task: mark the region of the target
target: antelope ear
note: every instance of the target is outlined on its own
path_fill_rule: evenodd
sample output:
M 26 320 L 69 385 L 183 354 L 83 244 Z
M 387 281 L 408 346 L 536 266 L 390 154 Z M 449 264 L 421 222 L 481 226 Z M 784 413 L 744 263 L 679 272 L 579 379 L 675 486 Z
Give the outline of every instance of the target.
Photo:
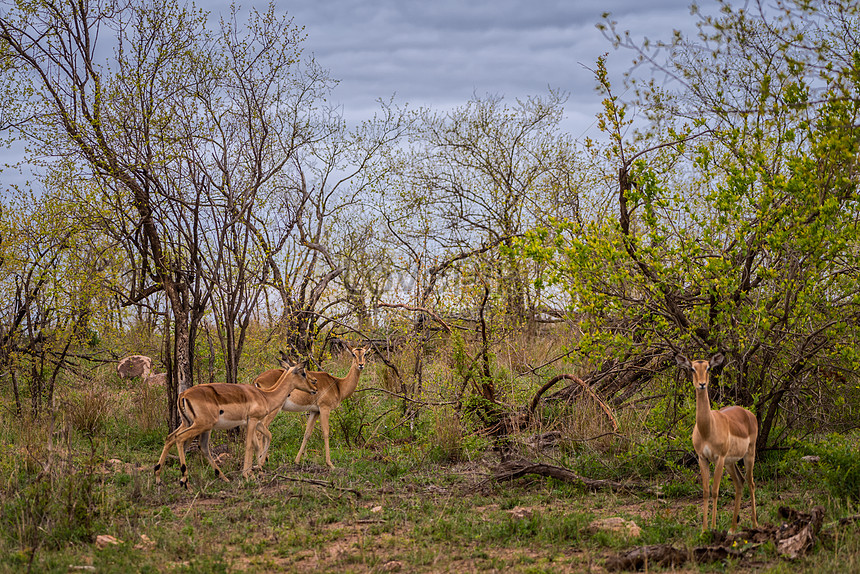
M 684 369 L 689 370 L 693 367 L 692 366 L 688 358 L 678 353 L 675 357 L 676 362 L 678 366 Z
M 709 368 L 713 368 L 721 366 L 723 364 L 725 357 L 723 353 L 718 353 L 711 357 L 709 364 Z
M 282 366 L 285 362 L 287 368 L 294 366 L 294 364 L 286 353 L 282 350 L 280 352 L 281 356 L 281 360 Z
M 307 359 L 296 362 L 293 366 L 300 372 L 307 369 Z
M 374 352 L 374 348 L 369 345 L 365 347 L 364 348 L 365 356 L 369 356 L 370 355 Z

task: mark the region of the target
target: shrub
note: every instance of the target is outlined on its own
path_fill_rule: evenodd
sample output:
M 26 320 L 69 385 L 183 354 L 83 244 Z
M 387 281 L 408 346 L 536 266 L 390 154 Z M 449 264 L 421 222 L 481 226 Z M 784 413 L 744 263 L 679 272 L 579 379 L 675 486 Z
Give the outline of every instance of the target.
M 860 459 L 857 455 L 856 438 L 833 434 L 817 445 L 812 445 L 810 450 L 819 456 L 824 481 L 831 493 L 835 497 L 856 500 L 860 500 Z
M 459 419 L 452 408 L 443 408 L 434 412 L 431 439 L 431 457 L 436 462 L 461 462 L 464 458 L 464 452 L 463 433 Z

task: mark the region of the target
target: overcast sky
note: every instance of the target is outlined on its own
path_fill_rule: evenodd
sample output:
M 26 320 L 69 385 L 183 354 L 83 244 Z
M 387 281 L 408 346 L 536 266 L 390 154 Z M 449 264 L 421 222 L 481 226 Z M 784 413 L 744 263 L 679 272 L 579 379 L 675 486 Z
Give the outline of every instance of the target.
M 414 108 L 421 106 L 442 110 L 465 104 L 473 96 L 499 95 L 512 105 L 517 97 L 545 95 L 550 87 L 566 92 L 569 96 L 563 128 L 575 138 L 599 137 L 594 118 L 600 107 L 600 96 L 595 92 L 593 75 L 582 66 L 594 67 L 597 57 L 607 52 L 616 87 L 621 92 L 620 74 L 629 68 L 633 54 L 626 50 L 616 51 L 596 27 L 605 11 L 611 13 L 620 30 L 629 30 L 636 38 L 669 39 L 674 29 L 695 32 L 695 19 L 691 14 L 687 0 L 282 0 L 276 6 L 287 10 L 296 25 L 304 27 L 307 37 L 303 49 L 340 81 L 333 98 L 351 124 L 369 118 L 380 108 L 376 100 L 394 97 L 396 103 Z M 197 0 L 215 15 L 229 13 L 229 0 Z M 16 161 L 21 155 L 20 145 L 10 150 L 0 150 L 0 161 Z M 236 0 L 240 6 L 264 9 L 269 0 Z M 716 0 L 699 0 L 703 13 L 713 13 L 718 5 Z M 6 184 L 22 179 L 12 169 L 1 172 Z
M 582 65 L 593 67 L 598 56 L 609 51 L 609 68 L 619 73 L 627 69 L 633 53 L 615 50 L 596 28 L 603 12 L 610 12 L 621 30 L 630 30 L 636 38 L 669 39 L 673 29 L 696 30 L 687 0 L 295 0 L 283 3 L 296 25 L 304 26 L 307 34 L 305 49 L 340 82 L 333 99 L 342 104 L 346 119 L 353 121 L 369 118 L 378 107 L 376 100 L 394 95 L 398 103 L 445 109 L 465 103 L 474 95 L 498 94 L 513 103 L 515 97 L 546 94 L 549 86 L 570 93 L 565 127 L 574 137 L 595 136 L 594 116 L 600 109 L 600 96 L 595 92 L 593 77 Z M 716 0 L 700 0 L 704 11 L 714 11 Z

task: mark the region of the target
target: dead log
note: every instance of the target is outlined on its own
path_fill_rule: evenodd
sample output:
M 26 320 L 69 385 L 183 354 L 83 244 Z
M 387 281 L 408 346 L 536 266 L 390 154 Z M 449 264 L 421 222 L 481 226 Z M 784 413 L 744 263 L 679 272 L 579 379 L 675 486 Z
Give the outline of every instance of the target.
M 777 511 L 780 518 L 790 521 L 777 526 L 764 526 L 746 529 L 728 536 L 725 531 L 713 531 L 711 545 L 693 548 L 690 552 L 681 551 L 669 544 L 654 545 L 632 549 L 610 557 L 605 564 L 608 571 L 646 569 L 654 564 L 677 567 L 683 565 L 688 558 L 699 564 L 721 561 L 730 558 L 742 559 L 751 550 L 768 541 L 773 541 L 779 554 L 787 559 L 794 559 L 810 550 L 823 523 L 824 511 L 823 506 L 817 506 L 809 513 L 800 512 L 787 507 L 782 507 Z
M 718 541 L 725 546 L 732 546 L 747 543 L 762 543 L 766 541 L 773 541 L 779 554 L 791 559 L 796 558 L 809 550 L 812 546 L 822 526 L 825 512 L 823 506 L 815 506 L 810 513 L 801 512 L 789 507 L 779 507 L 777 516 L 786 521 L 778 526 L 764 526 L 757 528 L 745 529 L 733 535 L 722 535 Z
M 541 476 L 551 477 L 562 481 L 581 485 L 590 490 L 612 489 L 635 492 L 651 492 L 650 488 L 640 483 L 623 483 L 606 479 L 592 479 L 581 476 L 565 468 L 547 464 L 533 462 L 522 459 L 510 459 L 497 466 L 493 475 L 490 479 L 499 482 L 513 480 L 529 474 L 535 474 Z
M 811 549 L 822 525 L 825 511 L 822 506 L 815 506 L 810 514 L 800 513 L 793 511 L 795 519 L 786 529 L 781 529 L 777 545 L 778 553 L 792 559 L 796 558 Z M 778 515 L 783 516 L 783 511 L 792 511 L 787 507 L 781 507 Z
M 611 556 L 604 565 L 608 571 L 631 570 L 647 570 L 654 566 L 669 567 L 677 567 L 683 565 L 689 558 L 687 551 L 667 544 L 659 544 L 635 548 L 615 556 Z

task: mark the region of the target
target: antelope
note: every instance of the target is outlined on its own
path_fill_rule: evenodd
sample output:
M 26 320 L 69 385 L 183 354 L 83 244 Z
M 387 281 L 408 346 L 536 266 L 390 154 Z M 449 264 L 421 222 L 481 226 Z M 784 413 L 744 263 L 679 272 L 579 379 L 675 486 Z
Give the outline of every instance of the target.
M 299 463 L 305 450 L 308 439 L 313 431 L 315 420 L 319 417 L 324 442 L 326 463 L 331 469 L 335 468 L 331 460 L 329 442 L 329 419 L 331 411 L 335 409 L 356 390 L 361 372 L 365 366 L 367 356 L 373 352 L 371 347 L 349 349 L 353 357 L 350 370 L 345 378 L 339 378 L 324 372 L 309 372 L 310 376 L 316 377 L 318 393 L 315 397 L 304 395 L 289 397 L 283 403 L 282 410 L 290 412 L 310 412 L 302 443 L 294 463 Z M 254 386 L 263 389 L 271 387 L 280 375 L 283 369 L 273 369 L 263 373 L 255 379 Z M 268 426 L 279 411 L 271 411 L 263 425 Z M 268 451 L 270 434 L 261 450 L 264 454 Z M 282 353 L 283 361 L 289 364 L 289 359 Z
M 242 476 L 248 478 L 251 473 L 251 463 L 257 432 L 262 433 L 270 443 L 271 434 L 268 430 L 268 423 L 263 423 L 264 419 L 271 421 L 294 390 L 300 390 L 309 395 L 317 394 L 316 378 L 305 369 L 304 363 L 298 363 L 281 372 L 273 385 L 268 389 L 260 389 L 247 385 L 220 383 L 204 384 L 189 388 L 179 395 L 177 402 L 181 420 L 180 426 L 168 436 L 159 460 L 154 469 L 156 485 L 161 483 L 161 470 L 170 448 L 175 444 L 178 451 L 182 475 L 179 484 L 188 489 L 187 468 L 185 458 L 185 444 L 196 436 L 200 436 L 201 450 L 217 475 L 226 482 L 230 481 L 219 468 L 209 449 L 209 435 L 213 429 L 227 429 L 247 425 L 247 433 Z M 263 459 L 258 451 L 258 463 Z
M 721 352 L 707 360 L 698 360 L 691 362 L 681 354 L 675 357 L 678 365 L 692 374 L 696 398 L 696 420 L 692 435 L 693 445 L 698 457 L 703 487 L 703 532 L 707 530 L 709 509 L 710 463 L 715 463 L 713 485 L 710 489 L 710 497 L 713 501 L 711 520 L 711 530 L 716 528 L 717 503 L 721 478 L 726 463 L 735 489 L 734 510 L 730 532 L 736 531 L 744 481 L 749 484 L 752 507 L 752 524 L 757 528 L 757 516 L 753 470 L 758 429 L 757 419 L 750 411 L 739 406 L 727 406 L 718 411 L 711 410 L 708 392 L 709 370 L 723 364 L 724 356 Z M 744 462 L 745 480 L 735 464 L 742 458 Z

